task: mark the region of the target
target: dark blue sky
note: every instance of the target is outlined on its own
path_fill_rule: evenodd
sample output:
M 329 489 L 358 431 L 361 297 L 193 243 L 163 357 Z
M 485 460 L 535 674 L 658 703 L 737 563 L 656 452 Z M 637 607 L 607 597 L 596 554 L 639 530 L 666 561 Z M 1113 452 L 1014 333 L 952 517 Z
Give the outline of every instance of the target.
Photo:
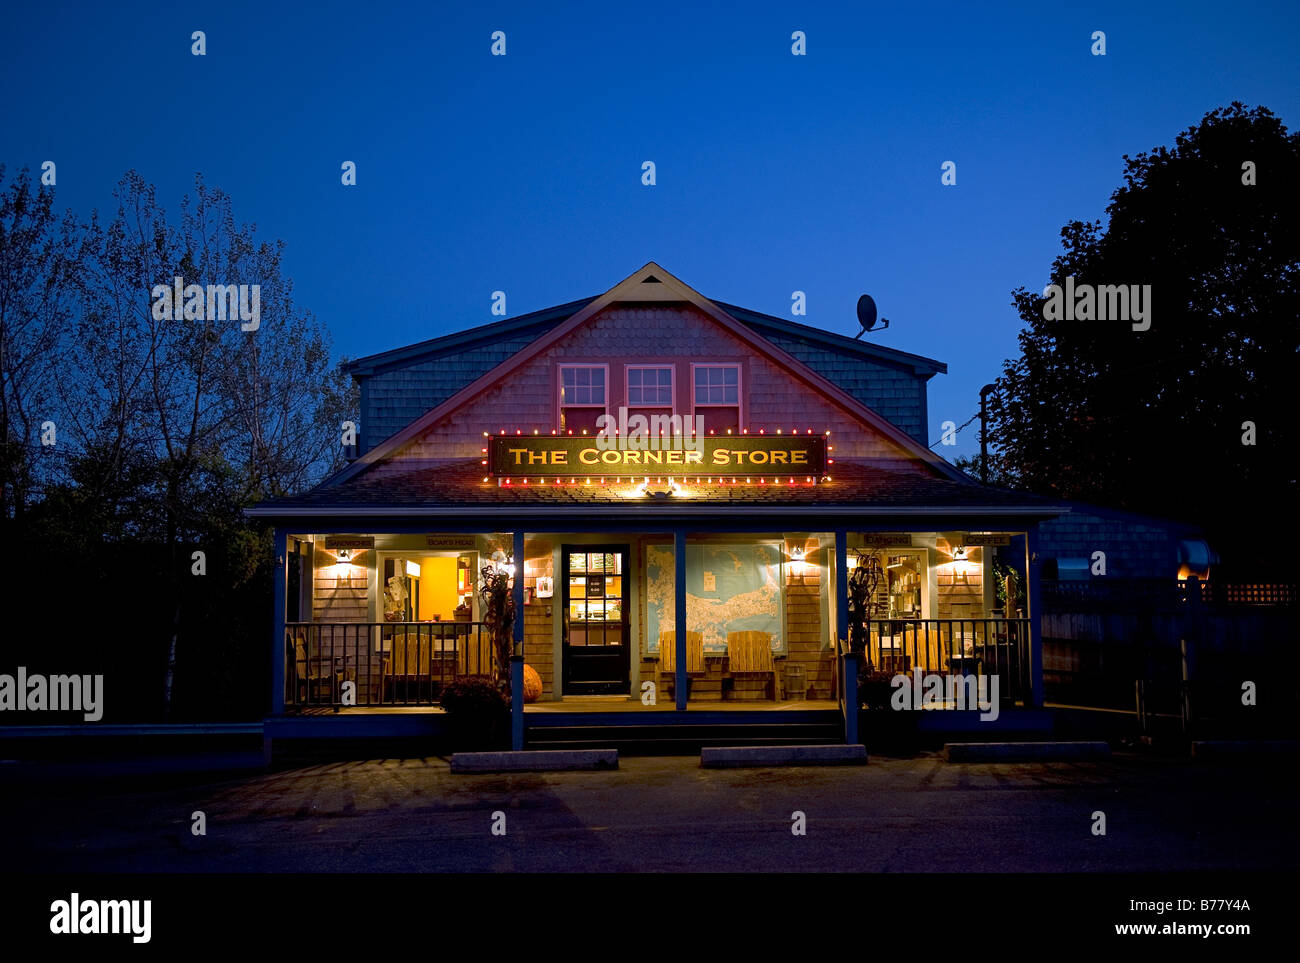
M 600 292 L 652 259 L 710 297 L 789 318 L 792 290 L 808 292 L 808 323 L 853 335 L 856 297 L 870 291 L 894 325 L 874 341 L 947 361 L 951 372 L 930 382 L 931 439 L 946 418 L 961 424 L 978 408 L 977 391 L 1015 350 L 1014 286 L 1042 288 L 1065 221 L 1099 217 L 1121 177 L 1122 157 L 1166 143 L 1208 111 L 1235 100 L 1271 107 L 1291 128 L 1300 122 L 1300 4 L 1283 3 L 1027 4 L 988 9 L 982 4 L 607 4 L 413 4 L 397 13 L 361 3 L 315 3 L 287 13 L 270 3 L 78 4 L 10 4 L 0 39 L 0 160 L 13 168 L 57 162 L 59 207 L 109 209 L 112 185 L 129 167 L 139 169 L 173 210 L 198 171 L 233 195 L 238 216 L 288 244 L 284 266 L 298 301 L 327 323 L 339 354 L 364 355 L 492 320 L 490 292 L 505 289 L 510 316 Z M 339 184 L 344 159 L 358 163 L 357 187 Z M 490 34 L 507 32 L 507 56 L 490 56 Z M 957 163 L 957 187 L 940 186 L 940 164 Z M 207 57 L 191 56 L 191 31 L 207 34 Z M 948 457 L 975 449 L 973 425 L 956 449 L 938 447 Z M 808 56 L 792 57 L 790 34 L 806 32 Z M 1093 30 L 1106 31 L 1107 56 L 1090 55 Z M 645 159 L 657 163 L 657 186 L 640 184 Z

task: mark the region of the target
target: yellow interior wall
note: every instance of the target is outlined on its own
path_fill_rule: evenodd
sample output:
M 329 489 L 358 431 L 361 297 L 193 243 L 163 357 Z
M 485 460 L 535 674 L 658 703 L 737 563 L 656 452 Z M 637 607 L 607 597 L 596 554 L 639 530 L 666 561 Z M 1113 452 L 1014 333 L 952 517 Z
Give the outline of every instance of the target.
M 454 619 L 454 611 L 460 600 L 456 590 L 457 562 L 455 557 L 430 557 L 412 559 L 421 566 L 420 589 L 420 611 L 422 620 L 431 620 L 436 613 L 443 620 L 450 621 Z

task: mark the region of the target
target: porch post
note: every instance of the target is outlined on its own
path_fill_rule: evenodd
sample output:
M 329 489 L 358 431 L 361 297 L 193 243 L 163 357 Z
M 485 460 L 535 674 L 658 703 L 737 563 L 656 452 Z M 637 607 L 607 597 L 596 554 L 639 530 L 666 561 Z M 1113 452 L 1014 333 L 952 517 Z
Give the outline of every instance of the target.
M 275 527 L 273 539 L 273 556 L 275 563 L 273 570 L 273 605 L 271 663 L 271 715 L 282 716 L 285 708 L 285 674 L 287 653 L 285 627 L 288 560 L 287 555 L 287 534 L 285 528 Z
M 1044 701 L 1041 622 L 1041 562 L 1038 556 L 1038 527 L 1036 522 L 1026 533 L 1026 598 L 1029 620 L 1029 692 L 1028 703 L 1034 707 L 1041 707 Z
M 847 604 L 848 596 L 847 573 L 847 533 L 843 531 L 835 531 L 835 589 L 836 637 L 843 643 L 848 634 L 848 615 Z
M 675 707 L 679 712 L 687 709 L 687 689 L 688 683 L 687 668 L 686 541 L 686 531 L 679 528 L 674 531 L 675 565 L 674 573 L 675 581 L 674 592 L 675 614 L 674 620 L 675 630 L 676 667 L 674 687 L 675 691 Z
M 523 532 L 517 530 L 513 535 L 513 562 L 515 569 L 512 591 L 515 616 L 513 624 L 513 649 L 510 668 L 511 689 L 512 749 L 520 752 L 523 748 L 524 739 L 523 690 L 525 593 L 524 564 L 525 545 Z
M 840 652 L 847 644 L 848 629 L 847 532 L 838 529 L 835 533 L 835 598 L 837 647 L 835 656 L 840 659 L 839 683 L 845 721 L 845 742 L 853 746 L 859 743 L 858 724 L 857 681 L 858 657 L 856 653 Z

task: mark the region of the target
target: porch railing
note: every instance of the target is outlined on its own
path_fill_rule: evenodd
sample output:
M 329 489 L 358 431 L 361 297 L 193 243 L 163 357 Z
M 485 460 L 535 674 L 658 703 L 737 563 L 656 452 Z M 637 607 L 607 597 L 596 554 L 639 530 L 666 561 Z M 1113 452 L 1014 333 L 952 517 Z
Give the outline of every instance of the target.
M 869 643 L 859 674 L 873 671 L 911 675 L 918 668 L 925 674 L 997 676 L 999 701 L 1010 703 L 1025 701 L 1029 694 L 1029 618 L 1011 619 L 894 619 L 872 620 L 869 627 Z
M 483 622 L 285 622 L 286 707 L 398 706 L 436 704 L 446 683 L 463 675 L 494 675 L 497 669 L 490 636 Z

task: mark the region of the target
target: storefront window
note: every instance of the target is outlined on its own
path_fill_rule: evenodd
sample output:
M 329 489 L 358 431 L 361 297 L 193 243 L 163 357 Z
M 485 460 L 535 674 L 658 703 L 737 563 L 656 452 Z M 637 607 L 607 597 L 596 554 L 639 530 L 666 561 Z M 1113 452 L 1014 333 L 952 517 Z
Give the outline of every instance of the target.
M 722 655 L 728 652 L 728 636 L 738 632 L 766 634 L 772 653 L 784 653 L 782 551 L 779 543 L 687 544 L 687 618 L 689 631 L 702 633 L 705 655 Z M 650 545 L 646 551 L 647 587 L 647 636 L 650 652 L 657 652 L 661 633 L 675 630 L 674 587 L 674 548 L 670 545 Z

